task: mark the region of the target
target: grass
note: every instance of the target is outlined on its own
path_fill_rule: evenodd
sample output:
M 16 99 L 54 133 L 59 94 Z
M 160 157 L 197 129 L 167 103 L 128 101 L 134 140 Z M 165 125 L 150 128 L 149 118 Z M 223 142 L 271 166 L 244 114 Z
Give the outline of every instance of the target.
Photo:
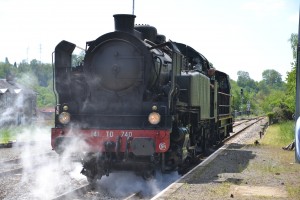
M 8 142 L 16 139 L 16 129 L 8 128 L 4 128 L 0 129 L 0 143 L 8 143 Z
M 295 122 L 293 121 L 289 121 L 285 122 L 282 122 L 268 127 L 267 131 L 261 141 L 261 144 L 278 147 L 280 146 L 281 147 L 285 146 L 291 143 L 294 139 Z
M 251 165 L 252 169 L 254 169 L 262 173 L 262 174 L 271 173 L 269 174 L 282 173 L 286 173 L 289 169 L 288 170 L 284 167 L 286 166 L 279 165 L 275 165 L 271 162 L 273 161 L 266 161 L 262 163 L 256 163 Z
M 19 139 L 21 138 L 26 140 L 30 140 L 35 137 L 36 137 L 37 134 L 42 134 L 45 132 L 38 132 L 39 130 L 38 126 L 34 125 L 28 125 L 24 126 L 13 126 L 2 128 L 0 128 L 0 144 L 7 143 L 10 141 L 16 140 L 17 138 Z M 51 127 L 46 125 L 41 126 L 43 127 Z M 47 133 L 46 131 L 47 134 L 50 133 L 50 129 Z
M 11 134 L 9 130 L 10 129 L 1 129 L 0 132 L 0 143 L 8 143 L 8 140 L 9 142 L 11 138 Z
M 219 196 L 222 196 L 227 195 L 229 191 L 232 184 L 228 182 L 224 182 L 220 184 L 217 188 L 213 188 L 211 192 L 215 193 Z
M 280 177 L 281 176 L 285 177 L 285 186 L 290 198 L 294 199 L 298 199 L 300 195 L 299 184 L 299 169 L 299 165 L 291 163 L 295 162 L 295 151 L 284 151 L 280 148 L 286 146 L 294 140 L 295 134 L 295 122 L 293 121 L 281 122 L 283 123 L 274 124 L 268 127 L 267 131 L 261 141 L 262 146 L 268 153 L 270 158 L 271 159 L 261 163 L 256 163 L 251 167 L 256 168 L 257 171 L 261 171 L 263 175 L 264 174 L 271 174 L 280 173 Z
M 289 196 L 298 198 L 300 195 L 299 185 L 289 184 L 287 185 L 286 186 L 287 191 L 289 194 Z

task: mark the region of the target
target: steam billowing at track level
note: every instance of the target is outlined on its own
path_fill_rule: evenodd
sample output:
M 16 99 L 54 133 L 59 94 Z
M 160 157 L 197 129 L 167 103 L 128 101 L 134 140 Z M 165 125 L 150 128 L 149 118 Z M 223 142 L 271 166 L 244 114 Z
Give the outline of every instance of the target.
M 148 25 L 134 25 L 135 15 L 121 15 L 114 15 L 115 25 L 115 31 L 103 35 L 93 41 L 87 42 L 86 54 L 82 63 L 75 67 L 71 67 L 71 56 L 76 45 L 66 41 L 61 42 L 55 47 L 54 82 L 57 103 L 55 119 L 55 126 L 52 130 L 51 145 L 58 154 L 62 154 L 75 141 L 79 141 L 83 145 L 76 145 L 74 154 L 78 154 L 83 165 L 82 172 L 90 182 L 94 182 L 103 176 L 115 171 L 133 171 L 147 179 L 153 177 L 157 169 L 165 173 L 176 170 L 180 173 L 211 146 L 218 143 L 232 132 L 231 99 L 229 78 L 227 74 L 214 69 L 209 61 L 201 54 L 188 45 L 170 41 L 166 42 L 166 36 L 157 33 L 156 28 Z

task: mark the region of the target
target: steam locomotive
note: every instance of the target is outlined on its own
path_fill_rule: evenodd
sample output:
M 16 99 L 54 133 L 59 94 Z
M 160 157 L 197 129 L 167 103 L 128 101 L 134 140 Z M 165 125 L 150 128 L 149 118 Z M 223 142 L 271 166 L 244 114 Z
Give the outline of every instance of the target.
M 54 54 L 54 89 L 57 101 L 55 113 L 55 126 L 51 131 L 51 146 L 57 153 L 63 154 L 71 144 L 80 152 L 83 169 L 81 173 L 87 177 L 88 181 L 92 182 L 112 172 L 120 170 L 128 170 L 133 171 L 147 179 L 153 177 L 156 169 L 167 172 L 176 170 L 180 173 L 192 161 L 207 151 L 209 147 L 219 143 L 232 132 L 231 98 L 229 78 L 227 74 L 215 69 L 209 61 L 201 54 L 188 45 L 171 41 L 167 41 L 165 36 L 157 33 L 157 29 L 150 25 L 134 25 L 135 15 L 118 14 L 114 15 L 115 31 L 103 35 L 93 41 L 87 42 L 83 63 L 76 67 L 72 66 L 72 53 L 77 45 L 63 40 L 56 46 Z M 77 142 L 86 144 L 79 146 Z

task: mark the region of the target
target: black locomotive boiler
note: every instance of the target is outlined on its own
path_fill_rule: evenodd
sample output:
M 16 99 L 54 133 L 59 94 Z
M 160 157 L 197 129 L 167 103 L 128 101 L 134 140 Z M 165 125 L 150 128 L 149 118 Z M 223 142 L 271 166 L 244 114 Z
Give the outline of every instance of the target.
M 55 47 L 54 80 L 54 85 L 57 102 L 55 117 L 55 126 L 52 130 L 51 145 L 56 152 L 62 154 L 75 141 L 84 142 L 85 149 L 75 145 L 81 155 L 83 166 L 82 173 L 92 182 L 111 172 L 122 170 L 131 170 L 147 178 L 153 176 L 154 171 L 158 169 L 164 172 L 178 170 L 179 173 L 189 162 L 205 152 L 209 147 L 218 143 L 232 132 L 231 98 L 229 78 L 227 74 L 214 69 L 211 63 L 201 54 L 189 46 L 181 43 L 166 41 L 165 36 L 157 33 L 156 28 L 148 25 L 134 25 L 135 15 L 114 14 L 115 26 L 115 31 L 103 35 L 93 41 L 87 42 L 86 52 L 82 65 L 72 67 L 72 53 L 77 45 L 66 41 L 61 42 Z

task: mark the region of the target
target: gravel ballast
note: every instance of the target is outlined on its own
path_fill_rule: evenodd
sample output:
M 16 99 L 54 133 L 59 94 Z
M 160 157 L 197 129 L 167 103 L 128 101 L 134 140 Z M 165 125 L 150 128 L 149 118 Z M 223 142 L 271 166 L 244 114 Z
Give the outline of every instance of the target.
M 183 179 L 176 183 L 165 192 L 154 199 L 203 199 L 207 200 L 212 199 L 236 199 L 243 200 L 247 199 L 251 200 L 260 199 L 299 199 L 300 189 L 300 164 L 295 164 L 294 151 L 285 151 L 277 147 L 271 147 L 258 144 L 254 144 L 255 140 L 259 141 L 260 124 L 264 123 L 264 121 L 246 130 L 246 133 L 234 138 L 234 142 L 229 144 L 218 156 L 209 163 L 201 166 L 194 170 L 194 172 L 188 175 Z

